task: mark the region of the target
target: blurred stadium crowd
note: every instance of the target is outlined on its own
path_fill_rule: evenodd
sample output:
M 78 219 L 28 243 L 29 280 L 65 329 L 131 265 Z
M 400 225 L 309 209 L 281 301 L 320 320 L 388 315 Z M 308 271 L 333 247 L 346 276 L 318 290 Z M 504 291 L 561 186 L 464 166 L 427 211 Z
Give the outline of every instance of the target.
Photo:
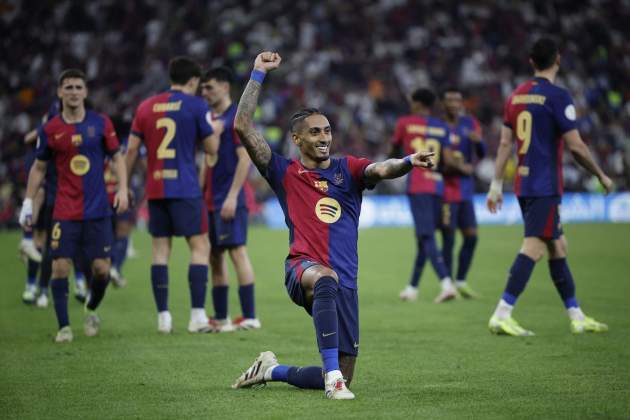
M 89 78 L 91 106 L 112 116 L 120 137 L 127 136 L 135 108 L 141 99 L 167 87 L 166 63 L 173 55 L 190 54 L 207 67 L 223 64 L 232 67 L 241 83 L 248 79 L 252 58 L 263 49 L 280 51 L 286 64 L 267 81 L 257 118 L 273 148 L 292 154 L 287 135 L 288 116 L 303 105 L 320 107 L 332 120 L 335 152 L 382 158 L 387 153 L 395 119 L 407 111 L 406 96 L 414 87 L 429 86 L 437 92 L 451 85 L 464 89 L 467 109 L 481 121 L 491 154 L 477 166 L 478 192 L 483 192 L 492 175 L 504 100 L 514 87 L 531 75 L 526 47 L 535 36 L 549 33 L 561 40 L 563 69 L 558 83 L 569 89 L 577 105 L 581 135 L 590 145 L 602 166 L 622 190 L 630 188 L 630 25 L 630 3 L 626 0 L 553 1 L 515 2 L 356 0 L 311 2 L 306 0 L 274 1 L 191 0 L 172 2 L 155 0 L 43 1 L 0 1 L 3 60 L 0 64 L 0 227 L 14 223 L 27 176 L 24 167 L 24 134 L 36 126 L 54 99 L 57 75 L 66 67 L 84 68 Z M 580 191 L 593 189 L 595 184 L 565 156 L 565 181 L 567 190 Z M 378 193 L 399 192 L 400 184 L 385 183 Z

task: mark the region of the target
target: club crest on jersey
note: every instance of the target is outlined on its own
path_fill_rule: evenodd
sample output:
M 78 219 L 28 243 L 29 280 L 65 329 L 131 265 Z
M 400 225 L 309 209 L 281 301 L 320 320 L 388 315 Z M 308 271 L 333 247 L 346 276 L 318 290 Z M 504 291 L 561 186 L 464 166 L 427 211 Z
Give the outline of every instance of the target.
M 88 126 L 87 131 L 88 138 L 89 137 L 94 137 L 96 134 L 96 128 L 93 126 Z
M 90 163 L 89 159 L 85 156 L 80 154 L 73 157 L 70 162 L 70 169 L 72 173 L 78 176 L 82 176 L 89 172 L 90 168 Z
M 328 184 L 326 180 L 320 181 L 316 181 L 318 180 L 314 181 L 314 186 L 319 190 L 324 193 L 326 193 L 328 190 Z
M 342 173 L 335 173 L 333 177 L 333 183 L 338 186 L 342 184 L 343 184 L 344 180 L 343 175 Z
M 316 216 L 323 222 L 329 224 L 335 223 L 340 219 L 342 211 L 341 207 L 338 201 L 332 198 L 328 197 L 324 197 L 319 200 L 316 205 L 315 210 Z
M 77 147 L 81 145 L 83 140 L 81 134 L 73 134 L 71 138 L 71 142 L 73 146 L 77 146 Z

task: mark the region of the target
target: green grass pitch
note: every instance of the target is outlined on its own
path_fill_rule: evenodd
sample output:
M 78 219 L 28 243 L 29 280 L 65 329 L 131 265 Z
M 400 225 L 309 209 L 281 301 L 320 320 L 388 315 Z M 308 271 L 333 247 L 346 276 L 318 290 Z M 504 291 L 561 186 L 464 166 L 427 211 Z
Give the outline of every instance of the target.
M 504 286 L 506 273 L 521 243 L 521 227 L 481 227 L 479 248 L 470 275 L 471 284 L 483 295 L 480 300 L 432 304 L 439 287 L 431 268 L 426 266 L 417 303 L 400 303 L 398 293 L 407 281 L 415 251 L 411 229 L 375 229 L 360 231 L 360 295 L 361 351 L 352 388 L 358 399 L 346 402 L 327 401 L 322 392 L 299 390 L 277 382 L 258 390 L 231 390 L 230 385 L 262 350 L 274 350 L 282 364 L 319 364 L 311 319 L 288 299 L 283 283 L 283 262 L 287 249 L 287 232 L 255 228 L 250 231 L 249 249 L 257 277 L 257 310 L 264 327 L 261 331 L 198 335 L 188 334 L 189 298 L 186 275 L 188 254 L 184 241 L 176 240 L 170 270 L 170 305 L 176 330 L 172 336 L 159 336 L 150 283 L 150 239 L 146 233 L 134 233 L 134 242 L 140 257 L 128 261 L 124 271 L 130 285 L 122 290 L 109 289 L 101 308 L 102 335 L 88 339 L 82 332 L 82 308 L 74 299 L 69 304 L 76 340 L 70 345 L 54 345 L 52 340 L 56 327 L 52 306 L 43 311 L 20 303 L 26 269 L 16 257 L 17 233 L 0 233 L 0 417 L 4 419 L 51 418 L 159 419 L 192 418 L 454 418 L 548 418 L 630 418 L 630 225 L 574 225 L 565 227 L 569 241 L 570 262 L 577 285 L 577 295 L 586 313 L 610 325 L 609 334 L 572 336 L 562 304 L 550 280 L 545 260 L 539 264 L 515 311 L 515 318 L 538 335 L 525 339 L 492 336 L 485 327 Z M 230 290 L 230 312 L 233 317 L 241 315 L 235 286 Z

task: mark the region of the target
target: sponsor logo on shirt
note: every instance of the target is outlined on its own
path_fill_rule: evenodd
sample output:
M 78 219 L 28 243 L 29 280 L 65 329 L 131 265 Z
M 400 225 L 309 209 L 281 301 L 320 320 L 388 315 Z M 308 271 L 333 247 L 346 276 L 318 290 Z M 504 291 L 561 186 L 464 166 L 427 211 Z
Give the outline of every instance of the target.
M 78 176 L 82 176 L 88 173 L 90 169 L 90 163 L 89 158 L 80 154 L 73 157 L 70 162 L 70 169 L 72 173 Z
M 342 211 L 341 207 L 338 201 L 332 198 L 328 197 L 324 197 L 319 200 L 316 205 L 315 210 L 316 215 L 319 220 L 327 224 L 331 224 L 336 222 L 340 219 Z

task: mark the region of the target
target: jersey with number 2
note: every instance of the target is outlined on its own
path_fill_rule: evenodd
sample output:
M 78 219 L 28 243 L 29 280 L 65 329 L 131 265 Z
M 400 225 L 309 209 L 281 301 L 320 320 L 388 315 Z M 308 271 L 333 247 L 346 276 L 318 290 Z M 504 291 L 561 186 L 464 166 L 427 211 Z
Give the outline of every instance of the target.
M 562 195 L 563 189 L 562 159 L 563 155 L 563 135 L 576 127 L 576 111 L 569 93 L 564 89 L 556 86 L 545 78 L 537 77 L 518 87 L 507 100 L 504 112 L 504 125 L 512 129 L 516 139 L 518 162 L 514 187 L 515 194 L 520 197 L 538 197 Z
M 147 150 L 147 170 L 146 193 L 148 199 L 181 198 L 196 198 L 201 196 L 195 160 L 196 142 L 212 135 L 211 116 L 207 103 L 203 99 L 175 90 L 170 90 L 144 100 L 139 106 L 132 124 L 131 132 L 143 141 Z

